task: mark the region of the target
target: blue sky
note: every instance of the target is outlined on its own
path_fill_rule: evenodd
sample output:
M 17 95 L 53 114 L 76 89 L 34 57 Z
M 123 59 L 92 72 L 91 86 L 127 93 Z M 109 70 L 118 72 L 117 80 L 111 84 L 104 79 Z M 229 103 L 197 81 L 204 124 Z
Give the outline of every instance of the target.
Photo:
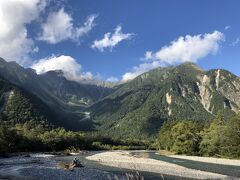
M 132 78 L 141 73 L 159 66 L 173 65 L 187 61 L 191 61 L 195 62 L 204 69 L 219 68 L 224 68 L 240 76 L 240 22 L 238 17 L 240 17 L 240 1 L 234 0 L 203 0 L 199 1 L 187 0 L 154 0 L 150 1 L 128 0 L 115 1 L 107 0 L 83 0 L 79 1 L 73 0 L 51 1 L 41 0 L 33 0 L 28 4 L 21 4 L 21 0 L 11 0 L 6 2 L 0 1 L 0 14 L 6 12 L 18 17 L 20 12 L 23 16 L 22 21 L 11 29 L 9 24 L 5 23 L 6 28 L 9 32 L 0 32 L 0 39 L 4 37 L 9 36 L 0 47 L 4 49 L 11 40 L 9 50 L 19 52 L 14 56 L 7 51 L 0 50 L 0 55 L 8 60 L 15 60 L 25 66 L 35 67 L 39 73 L 58 68 L 67 71 L 68 76 L 81 77 L 96 77 L 105 80 L 111 77 L 111 80 L 122 80 L 124 75 L 129 74 L 125 76 L 127 80 Z M 70 18 L 70 25 L 66 31 L 60 32 L 58 36 L 50 40 L 51 30 L 63 22 L 65 18 Z M 16 45 L 12 43 L 14 39 L 19 38 L 19 33 L 23 33 L 14 29 L 25 29 L 27 35 L 21 39 L 24 43 L 29 45 L 24 50 L 21 43 Z M 0 25 L 5 21 L 14 24 L 15 20 L 9 14 L 9 17 L 0 17 Z M 105 33 L 109 33 L 109 42 L 102 41 Z M 119 40 L 112 38 L 117 27 L 121 29 L 116 33 Z M 93 20 L 88 27 L 85 24 L 92 16 Z M 151 52 L 149 58 L 144 57 L 147 51 Z M 84 27 L 84 33 L 79 33 L 81 27 Z M 16 2 L 19 11 L 14 12 L 16 8 Z M 99 41 L 95 47 L 93 43 Z M 56 17 L 57 13 L 59 16 L 58 20 Z M 180 37 L 184 37 L 181 42 Z M 166 47 L 163 53 L 163 47 Z M 188 39 L 185 35 L 189 35 Z

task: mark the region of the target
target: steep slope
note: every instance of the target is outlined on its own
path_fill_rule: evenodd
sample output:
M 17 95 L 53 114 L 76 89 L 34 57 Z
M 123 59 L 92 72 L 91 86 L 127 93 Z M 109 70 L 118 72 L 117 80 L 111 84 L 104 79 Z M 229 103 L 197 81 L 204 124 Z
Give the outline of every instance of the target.
M 82 84 L 67 80 L 63 75 L 63 72 L 59 71 L 50 71 L 44 74 L 40 75 L 39 74 L 39 78 L 46 83 L 52 93 L 61 100 L 65 102 L 67 104 L 73 106 L 80 106 L 84 107 L 89 105 L 98 100 L 106 96 L 112 92 L 112 88 L 105 87 L 103 86 L 99 86 L 92 84 L 86 84 L 82 83 Z
M 23 123 L 27 121 L 36 121 L 51 125 L 57 125 L 57 126 L 61 125 L 61 120 L 56 118 L 58 117 L 58 116 L 48 108 L 48 106 L 38 98 L 30 93 L 29 93 L 17 86 L 12 84 L 6 80 L 0 77 L 0 121 L 3 121 L 8 124 L 13 125 L 19 123 Z
M 224 70 L 215 70 L 205 71 L 201 69 L 194 64 L 190 63 L 186 63 L 176 67 L 159 68 L 141 75 L 135 79 L 125 84 L 121 85 L 117 91 L 90 107 L 92 120 L 96 128 L 103 132 L 113 136 L 124 137 L 151 137 L 155 135 L 164 121 L 169 119 L 176 120 L 181 120 L 185 119 L 201 121 L 205 121 L 214 117 L 219 110 L 223 110 L 228 117 L 240 111 L 240 81 L 238 77 Z
M 11 83 L 15 84 L 29 92 L 35 95 L 48 105 L 53 111 L 65 120 L 66 124 L 66 128 L 77 130 L 85 130 L 84 124 L 83 126 L 74 124 L 85 116 L 80 112 L 86 107 L 103 97 L 109 94 L 113 91 L 113 88 L 106 87 L 102 86 L 94 85 L 81 84 L 76 82 L 67 80 L 60 71 L 56 72 L 52 71 L 41 75 L 37 75 L 34 70 L 30 69 L 26 69 L 22 67 L 15 62 L 6 62 L 4 59 L 0 58 L 0 75 L 11 82 Z

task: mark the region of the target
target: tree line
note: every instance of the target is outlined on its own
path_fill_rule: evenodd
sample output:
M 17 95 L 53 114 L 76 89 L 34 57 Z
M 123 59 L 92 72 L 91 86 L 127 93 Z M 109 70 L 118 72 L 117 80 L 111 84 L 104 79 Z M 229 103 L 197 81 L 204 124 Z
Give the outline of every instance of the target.
M 76 152 L 82 150 L 109 150 L 126 149 L 124 150 L 133 149 L 146 149 L 147 145 L 145 142 L 136 140 L 126 139 L 114 139 L 109 137 L 103 136 L 97 133 L 89 132 L 90 133 L 82 132 L 78 132 L 68 131 L 63 128 L 54 128 L 43 122 L 39 121 L 28 121 L 24 123 L 20 123 L 13 126 L 0 121 L 0 156 L 7 155 L 8 153 L 23 152 L 47 152 L 65 151 L 68 153 L 73 151 Z
M 154 145 L 146 140 L 128 139 L 116 139 L 101 135 L 100 132 L 90 132 L 88 133 L 68 131 L 63 128 L 54 128 L 42 121 L 27 121 L 24 123 L 19 123 L 14 125 L 10 125 L 0 120 L 0 155 L 16 152 L 41 152 L 45 151 L 82 150 L 106 150 L 123 149 L 127 150 L 132 149 L 142 149 L 153 148 L 162 149 L 174 152 L 178 154 L 223 157 L 234 158 L 240 158 L 240 114 L 237 115 L 229 119 L 225 119 L 223 113 L 219 113 L 213 120 L 204 122 L 205 121 L 192 121 L 188 120 L 176 121 L 167 121 L 163 124 L 157 137 Z
M 231 158 L 240 158 L 240 114 L 237 115 L 229 119 L 225 119 L 223 113 L 219 112 L 213 120 L 209 122 L 196 122 L 187 120 L 177 121 L 169 121 L 165 122 L 160 130 L 159 134 L 156 141 L 156 145 L 158 149 L 162 149 L 171 151 L 177 154 L 195 155 L 204 156 L 226 157 Z

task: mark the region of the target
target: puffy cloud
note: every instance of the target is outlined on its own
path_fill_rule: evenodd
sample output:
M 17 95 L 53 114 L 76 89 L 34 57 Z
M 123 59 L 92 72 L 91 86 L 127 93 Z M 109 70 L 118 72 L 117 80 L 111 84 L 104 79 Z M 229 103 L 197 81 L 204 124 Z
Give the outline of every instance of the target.
M 105 49 L 109 49 L 112 50 L 112 48 L 113 48 L 122 41 L 125 40 L 131 39 L 134 34 L 132 33 L 128 33 L 124 34 L 122 31 L 122 27 L 121 26 L 117 26 L 114 31 L 113 33 L 109 32 L 105 34 L 104 35 L 103 39 L 97 40 L 94 41 L 91 47 L 103 52 Z
M 132 71 L 125 73 L 122 77 L 122 81 L 128 81 L 133 79 L 139 75 L 155 68 L 168 65 L 172 65 L 189 61 L 192 62 L 197 62 L 201 58 L 205 57 L 209 54 L 215 54 L 219 49 L 221 41 L 224 41 L 224 34 L 218 31 L 214 31 L 213 33 L 209 33 L 202 35 L 198 35 L 192 36 L 188 35 L 184 37 L 180 37 L 176 40 L 171 42 L 169 46 L 164 46 L 158 51 L 154 53 L 151 51 L 146 51 L 144 59 L 148 61 L 137 66 L 133 67 Z
M 173 64 L 185 62 L 189 61 L 192 62 L 197 62 L 197 60 L 206 56 L 209 54 L 215 54 L 219 49 L 219 45 L 221 41 L 224 41 L 224 34 L 218 31 L 214 31 L 213 33 L 209 33 L 202 35 L 203 34 L 193 36 L 187 35 L 184 37 L 180 37 L 176 40 L 171 42 L 169 46 L 165 46 L 155 53 L 149 52 L 146 53 L 145 58 L 147 59 L 158 60 L 164 63 L 169 64 Z
M 105 80 L 108 82 L 118 82 L 119 80 L 119 79 L 113 76 L 110 77 Z
M 30 60 L 29 54 L 33 52 L 34 54 L 38 49 L 34 44 L 33 40 L 28 37 L 28 33 L 26 25 L 30 23 L 38 18 L 39 14 L 44 8 L 46 4 L 45 0 L 1 0 L 0 3 L 0 56 L 9 61 L 16 61 L 21 64 L 28 64 Z
M 94 22 L 97 16 L 95 15 L 90 15 L 86 20 L 83 26 L 78 27 L 74 27 L 73 22 L 71 15 L 65 12 L 64 8 L 63 8 L 59 10 L 60 11 L 50 13 L 46 21 L 42 26 L 42 32 L 39 38 L 37 39 L 40 40 L 45 41 L 51 44 L 55 44 L 62 41 L 70 39 L 74 41 L 79 42 L 79 39 L 83 36 L 87 34 L 93 27 L 95 25 Z
M 143 63 L 138 66 L 133 67 L 132 71 L 130 72 L 125 73 L 122 77 L 122 81 L 125 82 L 131 80 L 135 78 L 141 74 L 153 69 L 163 66 L 163 64 L 159 61 L 152 61 L 154 62 L 147 63 Z
M 62 56 L 54 56 L 54 55 L 48 58 L 42 59 L 32 65 L 32 68 L 36 70 L 37 74 L 41 74 L 49 71 L 56 70 L 61 70 L 64 74 L 64 75 L 67 79 L 77 81 L 86 80 L 90 80 L 94 77 L 93 76 L 91 72 L 82 72 L 82 67 L 75 59 L 70 56 L 60 55 Z

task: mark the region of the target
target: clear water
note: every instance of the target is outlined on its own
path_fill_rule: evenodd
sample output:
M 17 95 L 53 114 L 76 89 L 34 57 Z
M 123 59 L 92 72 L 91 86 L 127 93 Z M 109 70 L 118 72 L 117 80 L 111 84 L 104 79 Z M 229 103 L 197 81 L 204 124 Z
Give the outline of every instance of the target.
M 71 162 L 74 158 L 75 157 L 77 157 L 85 167 L 101 170 L 111 172 L 120 176 L 120 175 L 124 175 L 127 173 L 131 173 L 135 174 L 136 172 L 132 170 L 128 169 L 124 169 L 100 164 L 98 161 L 94 161 L 86 159 L 86 157 L 90 155 L 94 155 L 95 153 L 99 153 L 99 151 L 97 152 L 89 152 L 88 154 L 84 155 L 64 156 L 58 156 L 53 158 L 56 160 L 67 162 Z M 163 179 L 163 176 L 165 180 L 185 179 L 189 179 L 187 178 L 182 178 L 174 176 L 164 175 L 156 173 L 146 172 L 140 171 L 139 173 L 143 176 L 145 180 L 154 180 Z M 132 152 L 132 155 L 139 155 L 140 152 L 142 156 L 143 155 L 151 157 L 156 153 L 154 152 L 141 152 L 136 151 Z
M 159 160 L 170 163 L 182 166 L 188 168 L 204 171 L 221 174 L 230 176 L 239 177 L 240 180 L 240 163 L 239 166 L 230 165 L 226 165 L 210 163 L 196 161 L 170 157 L 166 156 L 162 156 L 158 154 L 155 152 L 132 152 L 131 154 L 135 156 L 143 156 L 147 157 L 151 159 Z

